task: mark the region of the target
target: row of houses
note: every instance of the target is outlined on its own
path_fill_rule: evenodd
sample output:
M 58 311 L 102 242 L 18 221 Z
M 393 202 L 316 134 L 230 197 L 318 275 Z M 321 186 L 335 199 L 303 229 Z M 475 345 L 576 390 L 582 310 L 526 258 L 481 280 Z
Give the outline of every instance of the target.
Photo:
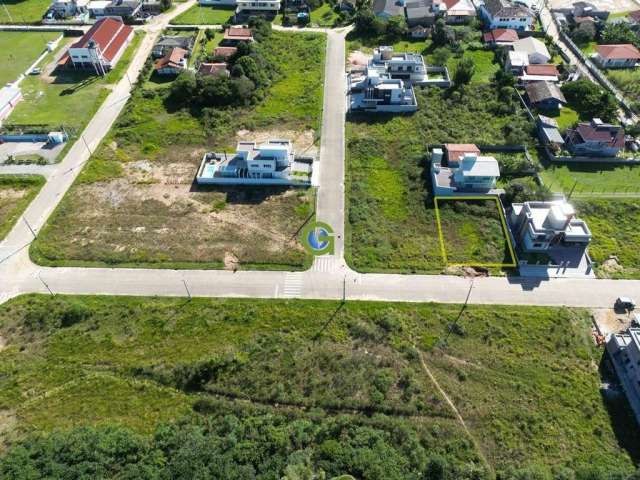
M 99 18 L 107 16 L 117 16 L 125 18 L 133 18 L 139 15 L 145 9 L 159 11 L 159 2 L 155 1 L 133 0 L 54 0 L 45 14 L 44 20 L 61 20 L 81 16 L 87 16 L 93 18 Z
M 222 8 L 234 8 L 236 19 L 248 18 L 250 16 L 263 16 L 269 18 L 275 17 L 281 9 L 281 0 L 199 0 L 199 4 L 202 6 L 208 6 Z

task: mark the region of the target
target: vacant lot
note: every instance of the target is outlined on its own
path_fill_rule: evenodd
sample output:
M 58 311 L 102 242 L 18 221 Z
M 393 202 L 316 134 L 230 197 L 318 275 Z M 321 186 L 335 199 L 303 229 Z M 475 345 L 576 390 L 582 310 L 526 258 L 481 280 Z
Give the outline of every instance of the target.
M 353 117 L 347 124 L 347 191 L 348 221 L 347 228 L 348 260 L 354 268 L 360 271 L 441 272 L 444 267 L 441 254 L 431 192 L 427 145 L 436 143 L 519 144 L 532 142 L 531 126 L 514 101 L 509 114 L 502 113 L 504 105 L 491 85 L 477 85 L 453 92 L 436 89 L 417 90 L 419 109 L 415 115 L 406 116 Z
M 20 24 L 39 24 L 48 7 L 52 3 L 48 0 L 3 0 L 0 10 L 0 23 L 7 24 L 7 23 Z
M 457 305 L 312 302 L 132 298 L 28 296 L 16 299 L 0 309 L 0 333 L 4 345 L 0 355 L 0 403 L 5 421 L 2 440 L 20 438 L 28 431 L 43 432 L 86 425 L 122 425 L 147 435 L 161 422 L 172 421 L 195 409 L 218 425 L 226 414 L 251 411 L 261 419 L 284 414 L 283 424 L 298 432 L 293 443 L 308 445 L 314 463 L 333 451 L 319 467 L 337 473 L 359 474 L 358 478 L 382 478 L 371 469 L 394 479 L 426 478 L 427 456 L 440 456 L 454 479 L 488 479 L 478 448 L 496 470 L 527 468 L 542 472 L 561 467 L 582 471 L 605 469 L 629 473 L 632 467 L 632 424 L 613 414 L 600 394 L 598 366 L 603 352 L 593 348 L 587 312 L 564 309 L 492 306 L 468 306 L 462 313 Z M 357 448 L 390 443 L 376 454 L 338 454 L 350 441 L 335 436 L 342 429 L 330 430 L 318 444 L 303 432 L 334 420 L 359 425 L 361 439 L 376 431 L 377 442 L 361 442 Z M 423 368 L 427 365 L 461 412 L 479 446 L 463 433 L 449 408 Z M 271 444 L 270 459 L 291 454 L 280 450 L 289 434 Z M 264 472 L 270 464 L 256 463 L 257 472 Z M 236 455 L 234 462 L 248 461 L 249 456 Z
M 580 217 L 586 221 L 593 235 L 593 239 L 589 248 L 590 255 L 597 264 L 596 272 L 599 276 L 609 278 L 640 278 L 640 252 L 637 246 L 640 239 L 640 234 L 635 226 L 640 219 L 640 199 L 624 200 L 594 200 L 575 201 L 575 203 Z
M 510 250 L 502 217 L 496 199 L 478 200 L 451 200 L 441 196 L 438 200 L 438 217 L 441 230 L 443 255 L 449 265 L 489 266 L 516 265 Z
M 640 100 L 640 71 L 637 69 L 623 69 L 621 70 L 606 70 L 606 76 L 614 85 L 618 87 L 625 97 L 630 101 L 637 104 Z
M 33 175 L 0 175 L 0 240 L 3 239 L 17 221 L 22 213 L 37 194 L 45 181 L 44 177 Z
M 59 264 L 109 265 L 186 266 L 201 268 L 236 268 L 240 265 L 256 268 L 301 268 L 310 261 L 295 235 L 314 211 L 315 199 L 313 190 L 259 188 L 211 189 L 197 188 L 192 182 L 205 150 L 233 150 L 237 140 L 255 140 L 261 142 L 271 138 L 291 138 L 298 152 L 314 153 L 317 129 L 321 113 L 324 60 L 324 35 L 273 33 L 264 43 L 265 57 L 278 59 L 280 71 L 265 98 L 254 107 L 220 109 L 215 112 L 220 118 L 214 128 L 195 112 L 171 109 L 167 100 L 169 83 L 136 90 L 115 126 L 80 176 L 43 232 L 31 253 L 41 262 Z
M 234 14 L 234 7 L 224 8 L 217 8 L 202 6 L 193 6 L 190 9 L 173 19 L 171 23 L 177 25 L 220 25 L 230 23 L 230 19 Z
M 639 184 L 640 180 L 640 166 L 613 165 L 604 163 L 594 164 L 568 164 L 551 164 L 541 172 L 544 183 L 553 191 L 568 193 L 573 189 L 576 197 L 586 197 L 609 193 L 636 192 L 640 190 Z
M 15 81 L 45 50 L 48 41 L 53 40 L 60 36 L 61 32 L 16 32 L 2 31 L 0 34 L 0 85 L 4 86 L 6 83 Z

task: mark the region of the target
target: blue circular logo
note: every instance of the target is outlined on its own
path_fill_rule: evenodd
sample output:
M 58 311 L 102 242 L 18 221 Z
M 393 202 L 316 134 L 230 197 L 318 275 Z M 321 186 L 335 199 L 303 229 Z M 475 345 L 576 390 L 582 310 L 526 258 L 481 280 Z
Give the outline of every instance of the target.
M 313 222 L 304 229 L 301 236 L 302 244 L 309 254 L 316 256 L 322 255 L 333 254 L 334 248 L 334 242 L 333 229 L 328 224 L 320 222 Z
M 320 251 L 324 250 L 329 244 L 330 238 L 329 232 L 325 228 L 321 227 L 316 227 L 308 232 L 307 237 L 307 241 L 310 247 L 315 250 Z

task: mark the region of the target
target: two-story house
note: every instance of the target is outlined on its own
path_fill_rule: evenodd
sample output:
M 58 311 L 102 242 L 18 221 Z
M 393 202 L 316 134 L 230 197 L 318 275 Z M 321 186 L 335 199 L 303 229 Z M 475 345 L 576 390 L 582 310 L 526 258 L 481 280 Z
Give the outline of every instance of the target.
M 387 73 L 391 79 L 400 79 L 409 82 L 419 84 L 427 80 L 427 69 L 422 55 L 411 53 L 406 53 L 394 52 L 393 47 L 387 46 L 382 46 L 374 50 L 373 56 L 369 63 L 369 69 L 378 71 L 381 74 Z
M 56 18 L 66 18 L 71 17 L 88 12 L 88 5 L 90 0 L 56 0 L 49 6 L 49 11 L 53 13 Z
M 405 113 L 414 112 L 418 109 L 416 97 L 411 84 L 397 78 L 391 78 L 390 75 L 368 67 L 363 75 L 352 73 L 348 75 L 348 112 L 355 112 L 362 111 L 374 113 Z
M 624 130 L 621 126 L 608 124 L 595 117 L 591 122 L 581 122 L 573 129 L 568 129 L 565 138 L 565 142 L 568 148 L 574 155 L 583 156 L 608 157 L 615 157 L 625 145 L 625 134 Z
M 520 30 L 531 30 L 535 20 L 535 16 L 531 10 L 521 5 L 517 5 L 512 3 L 507 0 L 486 0 L 484 4 L 480 7 L 480 14 L 489 30 L 501 28 Z
M 613 366 L 638 423 L 640 425 L 640 328 L 630 328 L 624 333 L 611 335 L 606 344 L 606 349 Z
M 478 194 L 485 194 L 494 193 L 500 173 L 498 161 L 492 156 L 480 156 L 480 151 L 476 145 L 470 144 L 445 144 L 444 147 L 447 153 L 447 159 L 446 166 L 443 165 L 444 154 L 442 149 L 436 148 L 432 151 L 431 166 L 432 183 L 434 196 L 440 196 L 469 193 Z

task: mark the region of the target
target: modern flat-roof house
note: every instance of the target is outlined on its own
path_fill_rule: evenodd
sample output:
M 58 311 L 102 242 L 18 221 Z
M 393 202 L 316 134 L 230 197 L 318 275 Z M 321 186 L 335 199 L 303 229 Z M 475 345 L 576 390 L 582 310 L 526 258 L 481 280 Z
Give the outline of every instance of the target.
M 89 13 L 92 18 L 97 18 L 101 17 L 105 15 L 105 9 L 111 4 L 111 0 L 93 0 L 88 4 L 88 9 Z
M 425 65 L 424 58 L 420 54 L 394 52 L 393 47 L 387 46 L 381 46 L 374 50 L 373 56 L 368 63 L 368 70 L 377 72 L 381 75 L 385 74 L 393 79 L 400 79 L 407 83 L 415 85 L 449 87 L 451 82 L 448 70 L 445 66 L 429 66 Z
M 529 253 L 544 252 L 563 247 L 578 248 L 583 254 L 592 238 L 591 232 L 585 222 L 577 218 L 573 207 L 563 199 L 551 201 L 538 201 L 512 204 L 512 208 L 509 217 L 509 224 L 515 240 L 520 250 Z
M 165 75 L 177 75 L 187 68 L 189 51 L 178 47 L 175 47 L 168 52 L 165 56 L 157 60 L 154 65 L 154 69 L 156 74 L 164 76 Z
M 478 147 L 472 144 L 444 144 L 447 155 L 447 164 L 443 167 L 444 159 L 443 150 L 439 148 L 432 149 L 431 170 L 433 192 L 434 196 L 442 196 L 458 194 L 497 194 L 496 187 L 497 180 L 500 176 L 499 165 L 496 159 L 490 156 L 481 156 Z
M 583 122 L 578 124 L 576 128 L 567 130 L 565 137 L 565 142 L 569 150 L 575 155 L 583 156 L 606 157 L 615 157 L 625 145 L 625 134 L 624 130 L 621 126 L 608 124 L 595 117 L 591 122 Z
M 549 51 L 544 43 L 536 38 L 532 37 L 528 37 L 515 41 L 512 46 L 514 51 L 527 53 L 529 64 L 547 64 L 552 58 Z
M 142 0 L 113 0 L 104 9 L 103 16 L 117 16 L 125 18 L 130 18 L 134 17 L 139 14 L 142 8 Z
M 514 4 L 506 0 L 486 0 L 484 4 L 480 6 L 480 15 L 483 19 L 488 29 L 492 30 L 498 28 L 503 28 L 519 30 L 531 30 L 535 19 L 533 12 L 524 6 Z
M 602 68 L 635 68 L 640 62 L 640 51 L 633 44 L 615 44 L 613 45 L 598 45 L 596 48 L 597 52 L 593 57 L 594 61 Z
M 281 0 L 236 0 L 236 8 L 235 12 L 236 18 L 246 18 L 252 16 L 263 16 L 269 18 L 275 17 L 280 10 L 281 6 Z
M 408 113 L 417 111 L 418 107 L 414 91 L 410 83 L 406 83 L 403 79 L 392 78 L 387 74 L 368 67 L 363 75 L 353 72 L 348 75 L 348 85 L 347 106 L 349 112 L 394 113 Z
M 517 30 L 500 28 L 484 33 L 483 38 L 484 43 L 491 46 L 497 46 L 512 47 L 513 43 L 518 41 L 519 37 L 516 31 Z
M 87 13 L 88 11 L 89 0 L 54 0 L 50 6 L 48 11 L 52 11 L 56 17 L 63 18 L 72 17 L 83 13 Z
M 194 43 L 194 36 L 188 35 L 189 36 L 169 35 L 162 35 L 158 41 L 154 46 L 152 52 L 152 56 L 155 58 L 159 58 L 163 57 L 173 49 L 176 48 L 180 48 L 190 52 L 192 50 Z
M 20 88 L 12 84 L 8 84 L 0 89 L 0 125 L 3 120 L 7 118 L 22 98 L 22 94 Z
M 232 185 L 293 185 L 306 186 L 310 185 L 311 167 L 309 163 L 296 161 L 292 142 L 288 140 L 271 140 L 259 145 L 254 142 L 238 142 L 235 153 L 205 153 L 196 176 L 197 183 L 203 185 L 211 184 Z
M 640 425 L 640 328 L 630 328 L 624 333 L 610 335 L 606 345 L 606 349 L 613 366 L 638 423 Z
M 566 99 L 560 89 L 555 83 L 543 81 L 535 81 L 527 84 L 525 88 L 530 105 L 546 110 L 558 110 L 567 103 Z
M 99 20 L 75 43 L 68 50 L 59 63 L 65 65 L 71 64 L 75 68 L 95 70 L 99 74 L 103 74 L 114 67 L 121 58 L 134 35 L 133 28 L 124 24 L 120 19 L 107 17 Z

